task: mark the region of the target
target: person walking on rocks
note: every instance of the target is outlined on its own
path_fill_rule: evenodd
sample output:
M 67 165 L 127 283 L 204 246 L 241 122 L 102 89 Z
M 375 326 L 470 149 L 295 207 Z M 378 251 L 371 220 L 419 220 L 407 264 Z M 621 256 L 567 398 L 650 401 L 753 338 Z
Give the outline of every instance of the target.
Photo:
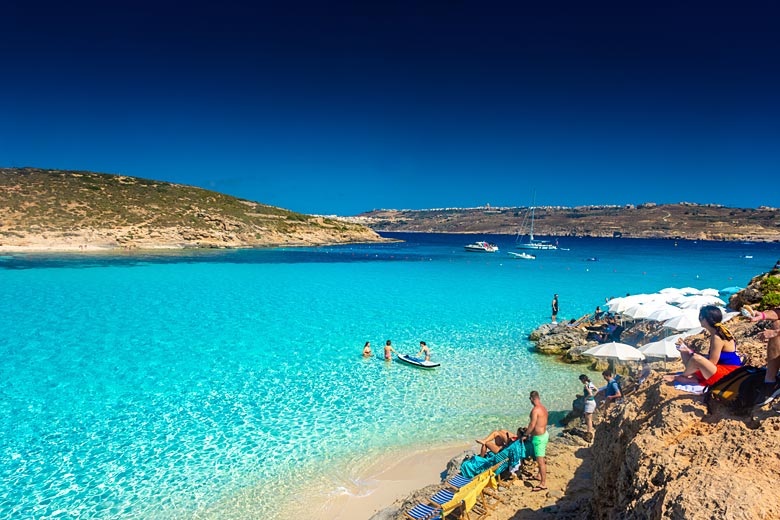
M 549 434 L 547 430 L 548 418 L 548 410 L 541 404 L 539 392 L 533 390 L 529 397 L 533 407 L 530 413 L 530 417 L 529 424 L 522 439 L 524 441 L 530 438 L 534 449 L 534 455 L 539 468 L 539 474 L 537 478 L 539 482 L 532 490 L 533 492 L 547 490 L 546 481 L 547 472 L 546 465 L 546 449 L 549 439 Z
M 551 320 L 553 324 L 557 323 L 557 315 L 559 310 L 558 299 L 558 294 L 554 294 L 554 299 L 553 297 L 551 308 L 552 306 L 552 318 Z
M 593 422 L 592 418 L 596 408 L 596 404 L 595 397 L 598 392 L 598 389 L 585 374 L 581 374 L 579 377 L 580 382 L 584 385 L 583 389 L 584 407 L 583 415 L 586 423 L 586 438 L 590 443 L 593 439 Z

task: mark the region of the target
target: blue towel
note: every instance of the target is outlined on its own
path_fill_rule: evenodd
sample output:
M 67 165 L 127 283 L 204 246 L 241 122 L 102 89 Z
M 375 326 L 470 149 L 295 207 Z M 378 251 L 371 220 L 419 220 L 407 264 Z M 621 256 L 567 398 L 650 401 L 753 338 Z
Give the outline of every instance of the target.
M 533 453 L 533 448 L 529 441 L 524 443 L 518 439 L 507 447 L 497 453 L 488 453 L 485 457 L 475 456 L 470 459 L 465 460 L 460 467 L 460 474 L 466 477 L 471 478 L 488 469 L 498 463 L 502 462 L 496 473 L 501 473 L 519 464 L 525 458 Z

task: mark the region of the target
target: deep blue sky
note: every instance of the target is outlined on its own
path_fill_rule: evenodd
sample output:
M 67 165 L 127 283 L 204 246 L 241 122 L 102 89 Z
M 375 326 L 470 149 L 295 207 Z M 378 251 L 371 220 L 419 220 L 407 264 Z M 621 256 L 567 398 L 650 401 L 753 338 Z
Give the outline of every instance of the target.
M 119 173 L 196 185 L 303 212 L 353 214 L 370 209 L 529 204 L 535 189 L 537 205 L 609 204 L 688 201 L 746 207 L 777 205 L 780 159 L 780 4 L 774 0 L 755 2 L 625 2 L 328 1 L 314 2 L 173 2 L 161 1 L 39 2 L 28 0 L 0 5 L 0 166 L 29 166 Z

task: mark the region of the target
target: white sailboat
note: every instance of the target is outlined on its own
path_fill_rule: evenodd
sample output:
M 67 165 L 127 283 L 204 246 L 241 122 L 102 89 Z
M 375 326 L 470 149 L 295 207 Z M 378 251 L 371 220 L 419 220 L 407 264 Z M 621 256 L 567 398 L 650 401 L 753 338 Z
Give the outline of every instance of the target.
M 526 212 L 524 216 L 520 231 L 518 234 L 516 248 L 520 249 L 543 250 L 556 250 L 558 249 L 557 245 L 545 240 L 536 240 L 534 237 L 534 229 L 535 207 L 532 205 Z M 522 233 L 526 228 L 527 225 L 529 228 L 529 232 L 526 240 Z

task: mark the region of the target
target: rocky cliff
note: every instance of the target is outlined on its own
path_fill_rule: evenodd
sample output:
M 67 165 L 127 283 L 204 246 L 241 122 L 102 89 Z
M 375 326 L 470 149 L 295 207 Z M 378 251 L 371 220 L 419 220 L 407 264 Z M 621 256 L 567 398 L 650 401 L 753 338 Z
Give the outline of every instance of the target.
M 780 472 L 780 416 L 770 407 L 752 410 L 748 415 L 737 415 L 721 405 L 711 404 L 712 414 L 700 397 L 678 392 L 657 376 L 628 398 L 623 405 L 614 407 L 598 426 L 592 449 L 595 461 L 593 467 L 593 494 L 590 506 L 594 518 L 648 519 L 667 518 L 694 520 L 703 519 L 780 519 L 780 500 L 776 500 L 778 476 Z
M 780 473 L 780 402 L 738 411 L 718 402 L 704 403 L 703 397 L 680 392 L 662 381 L 656 374 L 599 422 L 592 450 L 599 463 L 594 463 L 592 509 L 595 518 L 669 518 L 693 520 L 702 519 L 780 519 L 780 502 L 777 498 L 777 484 Z M 748 364 L 759 366 L 765 365 L 766 345 L 754 336 L 770 322 L 752 323 L 741 317 L 727 323 L 737 340 L 738 348 Z M 773 274 L 755 277 L 748 288 L 731 299 L 737 309 L 746 302 L 760 307 L 771 292 L 766 291 L 765 280 L 777 277 Z M 698 336 L 688 342 L 706 352 L 704 336 Z M 667 367 L 675 371 L 679 364 Z
M 139 178 L 90 172 L 31 169 L 1 168 L 0 173 L 0 250 L 54 250 L 116 248 L 252 247 L 382 241 L 375 232 L 363 226 L 331 219 L 311 216 L 199 188 Z

